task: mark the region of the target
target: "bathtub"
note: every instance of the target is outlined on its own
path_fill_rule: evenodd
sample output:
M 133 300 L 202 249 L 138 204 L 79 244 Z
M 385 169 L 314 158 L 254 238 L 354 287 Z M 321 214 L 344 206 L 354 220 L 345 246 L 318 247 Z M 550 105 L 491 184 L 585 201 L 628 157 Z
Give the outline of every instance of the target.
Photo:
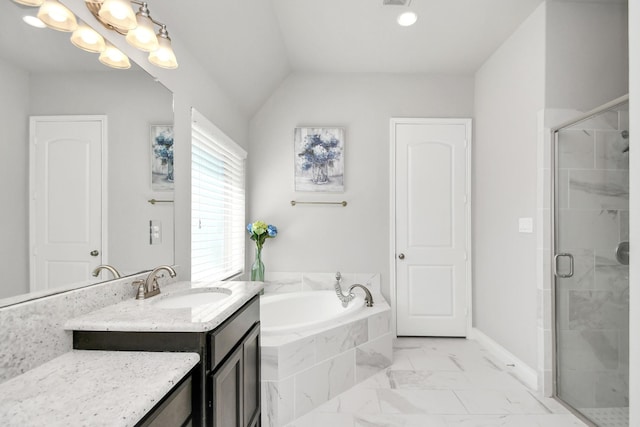
M 307 281 L 315 286 L 323 286 L 323 289 L 305 289 L 305 274 L 302 283 L 292 281 L 268 282 L 261 298 L 261 359 L 262 427 L 281 427 L 385 368 L 391 365 L 392 357 L 391 308 L 376 288 L 368 286 L 374 297 L 374 307 L 365 307 L 362 293 L 356 290 L 356 298 L 344 309 L 333 289 L 334 275 L 326 273 L 327 279 Z M 283 292 L 286 287 L 292 291 Z
M 261 298 L 260 308 L 261 332 L 267 335 L 306 331 L 313 328 L 318 328 L 365 309 L 363 296 L 357 296 L 344 308 L 334 291 L 324 290 L 311 292 L 294 292 L 282 294 L 266 295 Z

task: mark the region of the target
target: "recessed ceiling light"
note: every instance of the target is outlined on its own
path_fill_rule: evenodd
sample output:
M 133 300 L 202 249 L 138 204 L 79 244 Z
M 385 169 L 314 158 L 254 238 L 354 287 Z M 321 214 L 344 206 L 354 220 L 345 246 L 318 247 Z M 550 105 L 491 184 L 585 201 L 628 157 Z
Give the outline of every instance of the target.
M 22 19 L 27 24 L 34 27 L 39 28 L 45 28 L 46 26 L 41 20 L 34 16 L 29 15 L 25 15 Z
M 398 16 L 397 21 L 400 26 L 405 26 L 405 27 L 413 25 L 417 20 L 417 16 L 416 12 L 408 11 L 403 13 Z

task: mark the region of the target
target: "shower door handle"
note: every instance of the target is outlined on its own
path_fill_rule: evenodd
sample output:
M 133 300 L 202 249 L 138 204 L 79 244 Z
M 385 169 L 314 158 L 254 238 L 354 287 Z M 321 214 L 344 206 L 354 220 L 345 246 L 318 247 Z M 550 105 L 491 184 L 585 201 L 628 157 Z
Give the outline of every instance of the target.
M 574 258 L 572 254 L 568 253 L 559 253 L 554 256 L 554 273 L 557 277 L 564 278 L 571 278 L 574 274 Z M 560 257 L 567 257 L 569 260 L 569 272 L 566 274 L 558 272 L 558 261 Z

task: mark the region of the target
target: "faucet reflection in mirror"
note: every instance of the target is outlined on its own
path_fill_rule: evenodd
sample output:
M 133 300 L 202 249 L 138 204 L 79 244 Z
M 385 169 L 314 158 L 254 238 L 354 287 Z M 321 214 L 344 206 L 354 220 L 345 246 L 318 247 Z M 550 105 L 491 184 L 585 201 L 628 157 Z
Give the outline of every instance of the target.
M 86 0 L 86 5 L 97 20 L 107 28 L 125 36 L 126 41 L 132 46 L 144 52 L 149 52 L 148 61 L 161 68 L 174 69 L 178 67 L 177 59 L 172 48 L 166 25 L 152 18 L 147 3 L 134 0 Z M 12 0 L 17 3 L 33 7 L 39 7 L 37 18 L 46 26 L 57 31 L 72 32 L 71 41 L 75 46 L 86 51 L 100 54 L 99 59 L 101 63 L 110 67 L 120 69 L 127 69 L 131 66 L 128 57 L 121 51 L 111 44 L 106 42 L 100 34 L 82 22 L 79 25 L 73 12 L 56 0 Z M 139 11 L 135 14 L 130 3 L 139 5 Z M 154 24 L 160 27 L 156 35 Z
M 103 269 L 111 272 L 115 279 L 117 279 L 121 277 L 120 273 L 112 266 L 107 264 L 102 264 L 100 265 L 99 265 L 93 270 L 92 275 L 94 277 L 98 277 L 98 276 Z

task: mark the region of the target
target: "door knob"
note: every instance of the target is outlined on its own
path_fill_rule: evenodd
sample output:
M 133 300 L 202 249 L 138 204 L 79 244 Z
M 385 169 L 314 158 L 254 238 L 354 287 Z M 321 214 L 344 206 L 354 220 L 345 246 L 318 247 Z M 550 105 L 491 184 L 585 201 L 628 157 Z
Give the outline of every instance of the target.
M 623 265 L 629 265 L 629 258 L 630 246 L 629 241 L 623 241 L 618 244 L 615 250 L 615 255 L 618 262 Z
M 97 250 L 92 250 L 90 253 L 91 256 L 96 257 L 99 255 L 99 251 Z
M 402 260 L 406 257 L 405 256 L 403 253 L 400 253 L 398 256 L 399 259 Z

